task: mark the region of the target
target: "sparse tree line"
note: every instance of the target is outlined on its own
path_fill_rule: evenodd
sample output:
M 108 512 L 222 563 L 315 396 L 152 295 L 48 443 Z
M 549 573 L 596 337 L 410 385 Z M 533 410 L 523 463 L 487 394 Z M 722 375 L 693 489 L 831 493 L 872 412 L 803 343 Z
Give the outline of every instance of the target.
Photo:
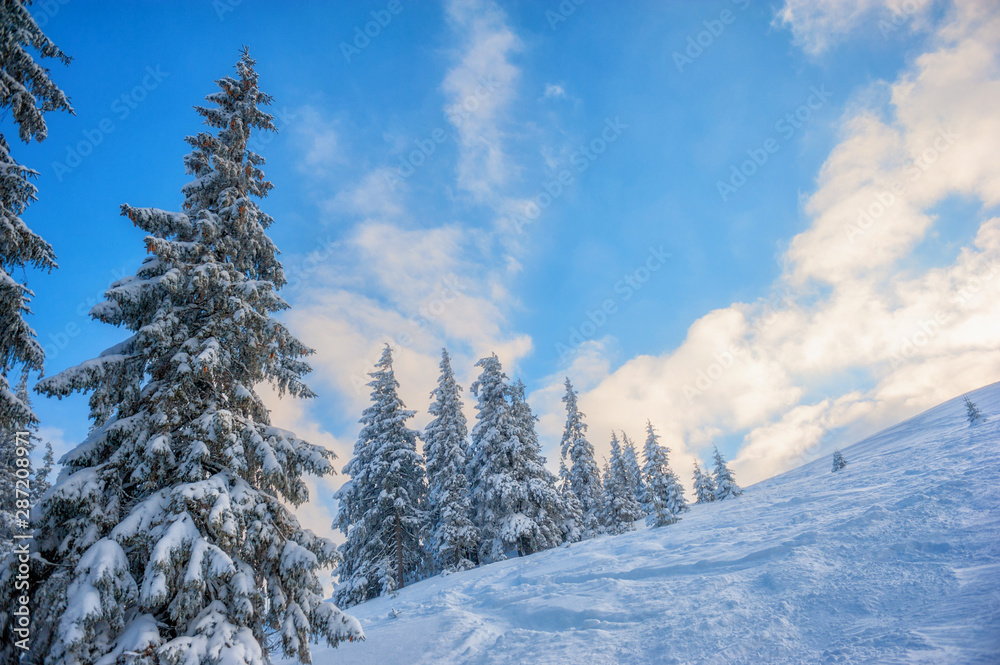
M 345 533 L 334 601 L 345 607 L 394 591 L 409 583 L 440 572 L 454 572 L 595 537 L 630 532 L 643 517 L 651 527 L 673 524 L 689 509 L 682 484 L 670 466 L 669 453 L 652 424 L 647 421 L 642 466 L 634 443 L 624 432 L 611 434 L 610 458 L 600 473 L 576 392 L 568 378 L 565 384 L 566 423 L 560 446 L 560 475 L 547 471 L 535 427 L 536 419 L 527 402 L 523 382 L 508 379 L 496 354 L 478 360 L 481 373 L 470 389 L 476 400 L 476 420 L 470 432 L 463 410 L 462 388 L 457 384 L 447 349 L 442 352 L 438 382 L 431 394 L 430 422 L 421 433 L 405 425 L 415 414 L 401 402 L 388 344 L 370 376 L 371 405 L 362 412 L 362 428 L 344 473 L 351 477 L 336 494 L 340 507 L 335 526 Z M 715 449 L 713 473 L 695 470 L 696 492 L 701 503 L 739 497 L 742 492 L 721 453 Z

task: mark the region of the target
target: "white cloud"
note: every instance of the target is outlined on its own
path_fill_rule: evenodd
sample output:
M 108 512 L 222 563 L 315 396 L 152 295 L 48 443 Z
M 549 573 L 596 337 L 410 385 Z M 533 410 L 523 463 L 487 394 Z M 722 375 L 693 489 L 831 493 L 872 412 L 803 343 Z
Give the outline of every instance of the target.
M 815 191 L 804 203 L 810 226 L 792 240 L 785 256 L 785 271 L 774 287 L 783 299 L 733 305 L 708 313 L 693 324 L 681 346 L 668 354 L 632 358 L 580 398 L 599 448 L 606 451 L 604 431 L 610 426 L 635 429 L 649 416 L 686 460 L 689 451 L 703 453 L 714 436 L 746 433 L 735 464 L 743 482 L 752 482 L 794 466 L 805 458 L 911 415 L 938 402 L 1000 379 L 1000 219 L 983 217 L 976 238 L 943 265 L 918 268 L 910 258 L 937 222 L 935 208 L 952 196 L 973 197 L 988 207 L 1000 204 L 1000 165 L 993 154 L 1000 143 L 1000 7 L 967 1 L 953 8 L 931 39 L 932 47 L 889 87 L 889 106 L 856 108 L 843 121 L 843 137 L 822 168 Z M 872 3 L 843 3 L 840 20 L 855 19 L 854 10 Z M 859 224 L 859 207 L 871 217 Z M 785 10 L 796 11 L 803 6 L 791 1 Z M 898 180 L 906 187 L 891 191 Z
M 401 198 L 402 190 L 396 187 L 403 187 L 398 182 L 394 185 L 390 183 L 390 178 L 395 177 L 390 167 L 382 167 L 369 172 L 353 185 L 339 192 L 327 205 L 327 212 L 360 216 L 367 218 L 387 219 L 400 216 L 403 212 Z
M 926 26 L 926 16 L 936 0 L 786 0 L 783 6 L 777 13 L 775 22 L 788 26 L 792 31 L 795 43 L 802 47 L 807 53 L 818 54 L 830 48 L 866 23 L 875 28 L 884 39 L 902 29 L 919 29 Z
M 552 99 L 559 98 L 565 98 L 566 94 L 564 89 L 561 85 L 549 83 L 551 84 L 546 84 L 543 97 Z
M 454 0 L 447 5 L 447 14 L 454 33 L 462 39 L 459 61 L 445 76 L 442 86 L 448 100 L 444 111 L 457 132 L 460 149 L 457 167 L 457 181 L 460 188 L 470 193 L 476 201 L 489 203 L 495 200 L 498 188 L 508 183 L 512 167 L 505 152 L 503 127 L 507 121 L 507 111 L 516 94 L 515 86 L 521 72 L 510 60 L 510 56 L 521 48 L 521 41 L 508 26 L 503 11 L 492 0 Z
M 324 168 L 344 161 L 339 135 L 336 129 L 334 121 L 325 117 L 315 108 L 307 105 L 299 108 L 294 115 L 295 119 L 294 130 L 297 141 L 302 148 L 302 158 L 300 162 L 300 169 L 314 172 L 318 169 Z

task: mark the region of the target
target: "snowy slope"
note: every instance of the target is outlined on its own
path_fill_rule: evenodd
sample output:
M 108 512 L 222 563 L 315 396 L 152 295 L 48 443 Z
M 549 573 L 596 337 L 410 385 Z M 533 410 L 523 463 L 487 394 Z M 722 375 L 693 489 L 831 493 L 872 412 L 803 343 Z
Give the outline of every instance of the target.
M 694 507 L 677 525 L 598 539 L 454 575 L 433 578 L 404 589 L 396 598 L 382 598 L 349 609 L 361 621 L 369 641 L 333 649 L 314 647 L 315 663 L 579 663 L 1000 663 L 1000 383 L 970 393 L 989 421 L 969 429 L 961 396 L 843 450 L 850 466 L 834 475 L 828 456 L 749 488 L 741 500 Z

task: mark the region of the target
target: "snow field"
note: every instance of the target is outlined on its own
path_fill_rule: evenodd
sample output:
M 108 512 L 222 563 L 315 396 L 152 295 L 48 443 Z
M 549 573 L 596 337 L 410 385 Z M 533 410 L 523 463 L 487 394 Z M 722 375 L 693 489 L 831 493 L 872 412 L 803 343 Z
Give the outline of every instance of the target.
M 842 450 L 849 466 L 832 474 L 828 456 L 748 488 L 738 500 L 694 505 L 678 524 L 623 534 L 607 536 L 463 572 L 430 578 L 403 589 L 396 597 L 382 597 L 346 610 L 362 622 L 367 642 L 313 650 L 315 663 L 873 663 L 998 663 L 1000 655 L 1000 383 L 969 393 L 988 419 L 970 429 L 961 396 Z

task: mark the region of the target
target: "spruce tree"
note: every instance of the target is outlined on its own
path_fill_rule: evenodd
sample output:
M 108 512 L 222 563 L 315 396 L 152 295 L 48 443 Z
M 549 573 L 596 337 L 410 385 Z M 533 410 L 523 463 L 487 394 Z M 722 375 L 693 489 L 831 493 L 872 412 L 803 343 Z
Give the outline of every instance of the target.
M 371 377 L 371 406 L 365 409 L 361 418 L 362 428 L 354 448 L 354 456 L 342 470 L 352 478 L 336 494 L 340 504 L 336 525 L 347 536 L 340 548 L 342 561 L 337 570 L 339 580 L 335 592 L 336 602 L 347 607 L 393 591 L 418 578 L 425 564 L 425 554 L 421 540 L 426 528 L 426 488 L 421 457 L 416 448 L 417 432 L 406 427 L 406 423 L 416 412 L 406 409 L 398 395 L 398 385 L 393 372 L 391 350 L 387 343 Z
M 221 78 L 206 107 L 195 107 L 210 129 L 185 139 L 194 149 L 183 160 L 193 180 L 183 187 L 183 213 L 122 205 L 122 214 L 145 232 L 148 255 L 135 275 L 114 282 L 91 312 L 94 319 L 129 330 L 130 336 L 95 358 L 39 383 L 39 391 L 59 398 L 77 391 L 89 391 L 92 426 L 88 438 L 62 459 L 64 470 L 38 510 L 31 591 L 35 630 L 26 659 L 49 665 L 187 663 L 265 665 L 276 637 L 285 655 L 310 663 L 309 636 L 323 637 L 331 644 L 364 637 L 359 623 L 323 599 L 317 569 L 335 561 L 334 545 L 302 528 L 286 504 L 299 505 L 309 498 L 303 474 L 333 474 L 333 453 L 270 425 L 268 411 L 254 387 L 266 381 L 291 397 L 314 397 L 301 378 L 311 369 L 302 358 L 310 353 L 272 314 L 288 307 L 276 292 L 286 281 L 274 245 L 265 233 L 272 221 L 254 202 L 272 188 L 260 168 L 265 160 L 246 148 L 252 130 L 274 130 L 271 116 L 259 108 L 271 99 L 259 90 L 253 61 L 244 48 L 234 76 Z M 1 625 L 5 662 L 11 662 L 12 622 L 8 614 Z M 14 606 L 9 598 L 0 598 L 1 613 Z M 8 576 L 0 594 L 12 588 Z
M 560 541 L 561 502 L 554 478 L 545 468 L 534 426 L 535 419 L 524 399 L 523 384 L 509 385 L 498 359 L 494 354 L 477 362 L 482 371 L 470 390 L 477 398 L 477 421 L 473 428 L 468 458 L 473 520 L 480 533 L 479 560 L 480 564 L 502 560 L 514 555 L 522 556 L 558 545 Z
M 29 228 L 21 218 L 29 204 L 36 199 L 37 189 L 31 181 L 39 173 L 15 161 L 6 137 L 0 132 L 0 320 L 3 324 L 0 328 L 0 430 L 12 431 L 23 430 L 37 419 L 30 407 L 19 398 L 10 385 L 9 378 L 18 369 L 42 372 L 45 353 L 24 316 L 30 314 L 30 301 L 34 294 L 27 286 L 14 278 L 15 271 L 33 267 L 48 271 L 57 267 L 53 248 Z M 69 59 L 42 31 L 28 11 L 25 0 L 5 0 L 0 6 L 0 73 L 0 111 L 8 112 L 18 129 L 18 138 L 26 144 L 33 139 L 42 142 L 48 134 L 43 114 L 50 111 L 73 112 L 68 99 L 49 77 L 49 71 L 34 59 L 27 49 L 32 49 L 43 58 L 54 58 L 68 65 Z
M 836 472 L 846 467 L 847 463 L 842 454 L 839 450 L 835 450 L 833 454 L 833 462 L 832 471 Z
M 45 446 L 45 452 L 43 456 L 42 465 L 35 473 L 33 492 L 37 502 L 52 485 L 50 478 L 53 470 L 54 460 L 54 454 L 51 442 L 46 441 Z
M 644 491 L 642 473 L 638 460 L 637 452 L 633 442 L 623 430 L 621 433 L 622 460 L 625 467 L 629 488 L 632 494 L 641 505 L 642 497 Z
M 603 508 L 602 513 L 605 530 L 610 533 L 618 534 L 634 530 L 634 522 L 643 516 L 642 509 L 633 492 L 628 468 L 624 460 L 621 446 L 616 435 L 612 431 L 611 448 L 611 457 L 605 472 L 602 497 Z
M 984 416 L 976 404 L 969 399 L 967 395 L 962 397 L 964 397 L 964 401 L 967 411 L 967 418 L 970 427 L 975 426 L 984 421 Z
M 587 425 L 584 421 L 584 414 L 579 411 L 576 393 L 568 377 L 565 382 L 566 393 L 562 399 L 566 406 L 567 418 L 560 446 L 562 459 L 560 474 L 567 502 L 579 504 L 580 517 L 579 528 L 581 538 L 591 538 L 601 531 L 599 516 L 601 505 L 601 484 L 599 471 L 594 458 L 594 447 L 586 438 Z M 576 507 L 568 506 L 567 510 L 572 512 Z
M 714 493 L 715 500 L 719 501 L 738 497 L 742 494 L 742 490 L 736 482 L 733 473 L 726 464 L 726 462 L 716 446 L 714 453 L 714 462 L 715 466 L 713 475 Z
M 455 379 L 447 350 L 443 350 L 438 385 L 431 393 L 432 403 L 428 411 L 435 417 L 425 428 L 423 437 L 429 490 L 428 499 L 430 547 L 436 570 L 458 571 L 474 567 L 477 553 L 478 536 L 470 517 L 471 510 L 468 497 L 468 483 L 466 475 L 467 422 L 462 410 L 461 389 Z
M 669 449 L 659 443 L 659 438 L 650 422 L 647 420 L 647 437 L 644 447 L 645 464 L 643 469 L 644 483 L 642 502 L 643 509 L 647 516 L 647 525 L 652 526 L 661 526 L 673 523 L 679 520 L 679 515 L 689 509 L 681 484 L 669 465 Z
M 694 487 L 696 498 L 696 503 L 707 503 L 715 500 L 715 484 L 712 479 L 711 475 L 702 471 L 696 461 L 694 471 Z

